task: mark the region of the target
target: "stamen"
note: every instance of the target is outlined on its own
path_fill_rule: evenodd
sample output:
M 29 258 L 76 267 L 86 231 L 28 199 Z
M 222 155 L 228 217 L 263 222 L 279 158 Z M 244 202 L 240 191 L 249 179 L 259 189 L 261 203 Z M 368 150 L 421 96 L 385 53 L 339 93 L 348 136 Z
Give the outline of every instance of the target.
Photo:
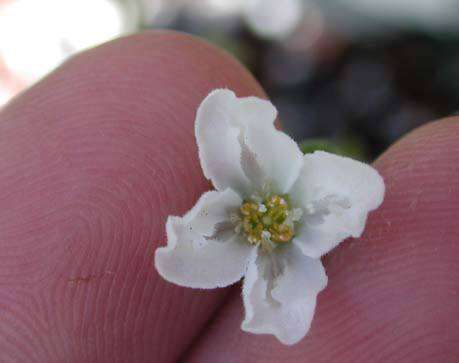
M 300 221 L 303 211 L 298 208 L 292 209 L 290 206 L 288 195 L 268 195 L 265 199 L 253 201 L 254 200 L 245 201 L 241 206 L 239 210 L 239 220 L 233 219 L 237 221 L 236 230 L 245 235 L 249 243 L 260 245 L 262 249 L 268 252 L 279 245 L 290 242 L 294 236 L 294 223 Z

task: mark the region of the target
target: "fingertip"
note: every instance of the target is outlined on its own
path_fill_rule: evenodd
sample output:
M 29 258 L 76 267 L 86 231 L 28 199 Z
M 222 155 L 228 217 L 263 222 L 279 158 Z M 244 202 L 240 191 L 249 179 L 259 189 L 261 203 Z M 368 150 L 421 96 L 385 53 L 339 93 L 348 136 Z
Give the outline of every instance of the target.
M 182 215 L 209 186 L 200 169 L 193 129 L 196 109 L 203 97 L 215 88 L 229 87 L 240 95 L 264 95 L 260 87 L 249 73 L 229 55 L 196 38 L 172 32 L 147 32 L 111 42 L 74 57 L 57 70 L 9 104 L 0 114 L 0 184 L 2 208 L 0 215 L 0 272 L 2 286 L 9 291 L 7 299 L 1 294 L 0 302 L 11 306 L 10 313 L 0 316 L 0 326 L 11 326 L 12 320 L 24 322 L 15 331 L 1 330 L 0 349 L 3 357 L 24 356 L 24 346 L 17 337 L 27 335 L 38 361 L 65 361 L 70 357 L 83 361 L 173 361 L 179 356 L 224 298 L 226 291 L 203 294 L 195 290 L 179 288 L 162 281 L 153 266 L 154 247 L 165 244 L 165 223 L 167 215 Z M 40 321 L 38 325 L 31 325 L 29 321 Z
M 459 286 L 459 225 L 456 220 L 459 211 L 459 117 L 454 117 L 428 124 L 412 132 L 387 150 L 374 164 L 386 183 L 385 199 L 379 209 L 371 213 L 363 236 L 359 239 L 349 239 L 324 258 L 329 281 L 328 287 L 318 296 L 317 308 L 310 332 L 300 343 L 288 348 L 275 342 L 273 337 L 248 335 L 238 330 L 237 325 L 243 315 L 240 299 L 236 294 L 220 313 L 201 340 L 191 350 L 190 361 L 224 361 L 230 359 L 255 362 L 260 361 L 281 362 L 313 361 L 366 362 L 384 361 L 397 362 L 455 362 L 459 353 L 457 344 L 459 324 L 455 318 L 459 312 L 456 296 Z

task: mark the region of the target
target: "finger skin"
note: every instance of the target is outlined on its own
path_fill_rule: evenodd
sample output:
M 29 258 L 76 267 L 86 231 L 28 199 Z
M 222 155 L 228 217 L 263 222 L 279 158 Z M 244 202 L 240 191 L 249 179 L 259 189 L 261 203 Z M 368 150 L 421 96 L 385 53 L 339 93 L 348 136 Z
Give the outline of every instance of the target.
M 237 295 L 219 311 L 218 317 L 200 340 L 193 346 L 188 362 L 329 362 L 454 363 L 459 359 L 459 228 L 459 117 L 429 124 L 413 132 L 394 145 L 376 161 L 375 166 L 386 180 L 386 197 L 380 209 L 371 214 L 363 238 L 346 241 L 324 259 L 330 284 L 319 296 L 315 319 L 308 336 L 295 346 L 285 347 L 269 336 L 257 336 L 244 333 L 238 328 L 243 316 L 241 297 Z
M 262 90 L 246 70 L 229 56 L 200 40 L 170 32 L 150 32 L 115 41 L 79 55 L 11 103 L 0 115 L 0 362 L 167 362 L 176 360 L 200 331 L 228 292 L 223 289 L 207 292 L 177 287 L 162 280 L 154 269 L 153 258 L 156 247 L 165 244 L 165 220 L 168 215 L 181 215 L 191 208 L 202 192 L 210 188 L 201 171 L 194 136 L 194 116 L 200 102 L 213 88 L 230 87 L 240 96 L 254 95 L 263 96 Z

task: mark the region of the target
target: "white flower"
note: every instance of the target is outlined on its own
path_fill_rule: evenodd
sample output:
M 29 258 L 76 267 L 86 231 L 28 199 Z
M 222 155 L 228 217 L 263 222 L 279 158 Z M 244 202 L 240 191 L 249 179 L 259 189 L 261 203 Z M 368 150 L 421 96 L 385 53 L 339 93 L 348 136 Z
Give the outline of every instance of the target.
M 274 334 L 283 344 L 294 344 L 303 338 L 309 329 L 314 313 L 317 294 L 327 285 L 327 277 L 319 258 L 349 236 L 358 237 L 363 232 L 368 212 L 377 208 L 383 200 L 384 184 L 376 170 L 363 163 L 324 152 L 303 155 L 295 142 L 273 126 L 278 112 L 270 102 L 254 97 L 238 98 L 229 90 L 220 89 L 210 92 L 198 109 L 195 128 L 201 164 L 205 176 L 211 180 L 216 190 L 204 193 L 193 208 L 183 217 L 169 217 L 166 225 L 168 242 L 166 247 L 158 248 L 155 257 L 156 268 L 165 279 L 178 285 L 196 288 L 212 288 L 228 286 L 245 276 L 243 284 L 243 301 L 245 308 L 245 318 L 241 326 L 243 330 L 254 333 Z

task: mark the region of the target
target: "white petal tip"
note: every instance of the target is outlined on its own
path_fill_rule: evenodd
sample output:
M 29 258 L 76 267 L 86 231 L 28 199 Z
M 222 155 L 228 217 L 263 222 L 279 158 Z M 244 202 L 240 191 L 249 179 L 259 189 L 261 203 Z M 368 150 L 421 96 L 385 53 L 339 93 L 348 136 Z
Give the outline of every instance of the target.
M 285 345 L 290 346 L 294 345 L 298 343 L 308 334 L 309 328 L 304 334 L 292 336 L 281 334 L 275 333 L 277 332 L 261 329 L 255 329 L 251 326 L 249 322 L 244 321 L 241 325 L 241 330 L 247 333 L 261 335 L 271 335 L 278 340 L 281 344 Z

